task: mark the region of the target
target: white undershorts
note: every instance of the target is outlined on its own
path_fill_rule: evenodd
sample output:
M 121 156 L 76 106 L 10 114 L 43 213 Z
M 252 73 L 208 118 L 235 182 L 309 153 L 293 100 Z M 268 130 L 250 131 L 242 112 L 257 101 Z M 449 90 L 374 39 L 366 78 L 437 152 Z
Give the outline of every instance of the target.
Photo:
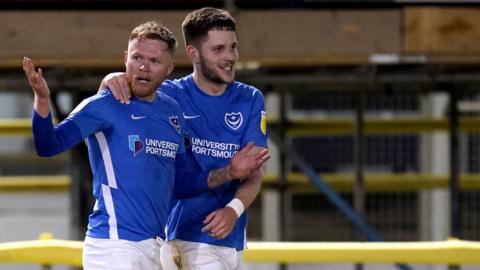
M 165 242 L 162 248 L 161 259 L 165 269 L 166 269 L 165 265 L 168 265 L 169 270 L 243 270 L 243 251 L 238 251 L 234 248 L 201 243 L 178 240 Z M 176 269 L 170 265 L 172 265 L 172 246 L 176 248 L 180 256 L 181 268 Z
M 83 253 L 83 266 L 85 270 L 162 270 L 160 263 L 160 249 L 164 240 L 148 239 L 136 242 L 135 241 L 119 240 L 92 238 L 87 236 L 85 239 Z

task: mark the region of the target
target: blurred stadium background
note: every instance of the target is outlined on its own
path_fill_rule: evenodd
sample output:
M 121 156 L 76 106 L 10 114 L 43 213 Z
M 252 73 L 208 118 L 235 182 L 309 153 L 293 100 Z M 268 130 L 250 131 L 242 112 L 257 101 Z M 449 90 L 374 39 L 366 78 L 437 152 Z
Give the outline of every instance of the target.
M 43 69 L 54 93 L 52 100 L 56 117 L 61 120 L 80 100 L 96 91 L 100 79 L 109 72 L 123 70 L 122 55 L 130 29 L 139 23 L 152 19 L 162 20 L 181 39 L 180 23 L 189 10 L 205 6 L 223 7 L 231 11 L 238 23 L 237 37 L 240 43 L 237 79 L 257 86 L 266 94 L 272 154 L 262 192 L 250 210 L 248 239 L 259 241 L 310 241 L 337 242 L 370 240 L 328 199 L 329 191 L 319 191 L 305 175 L 305 168 L 314 170 L 320 176 L 315 180 L 326 181 L 386 241 L 420 241 L 443 240 L 452 237 L 475 241 L 480 241 L 480 99 L 480 7 L 476 1 L 420 0 L 243 0 L 208 1 L 194 0 L 72 0 L 0 0 L 0 205 L 0 243 L 36 239 L 41 232 L 52 232 L 56 238 L 81 240 L 92 204 L 88 163 L 83 146 L 53 159 L 40 159 L 34 155 L 29 126 L 32 98 L 21 68 L 21 58 L 28 55 Z M 286 266 L 249 264 L 247 269 L 361 269 L 361 266 L 346 263 L 337 265 L 294 265 Z M 191 69 L 184 55 L 182 40 L 177 53 L 177 66 L 172 78 L 189 73 Z M 5 265 L 0 263 L 0 269 L 41 269 L 41 266 Z M 395 265 L 364 265 L 363 269 L 396 269 Z M 443 265 L 420 265 L 412 269 L 448 269 Z M 474 264 L 460 269 L 479 269 Z M 66 269 L 55 265 L 52 269 Z

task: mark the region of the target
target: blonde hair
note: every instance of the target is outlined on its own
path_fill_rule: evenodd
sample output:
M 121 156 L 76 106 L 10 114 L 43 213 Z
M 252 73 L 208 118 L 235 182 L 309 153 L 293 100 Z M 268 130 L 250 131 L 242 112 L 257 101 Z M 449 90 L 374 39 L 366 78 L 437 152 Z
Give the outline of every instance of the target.
M 129 41 L 136 39 L 151 39 L 163 41 L 167 43 L 169 52 L 173 55 L 175 52 L 177 45 L 177 41 L 175 37 L 172 32 L 161 23 L 154 21 L 148 21 L 134 28 L 131 33 Z

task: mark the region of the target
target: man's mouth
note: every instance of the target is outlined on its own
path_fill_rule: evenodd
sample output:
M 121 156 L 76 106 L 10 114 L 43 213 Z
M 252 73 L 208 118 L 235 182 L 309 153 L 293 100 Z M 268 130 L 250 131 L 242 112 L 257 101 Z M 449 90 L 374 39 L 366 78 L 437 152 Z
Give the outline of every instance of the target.
M 220 66 L 221 69 L 229 72 L 233 70 L 233 64 L 230 64 L 226 65 Z
M 149 83 L 151 81 L 150 78 L 146 77 L 144 77 L 138 76 L 137 78 L 136 76 L 136 81 L 143 84 Z

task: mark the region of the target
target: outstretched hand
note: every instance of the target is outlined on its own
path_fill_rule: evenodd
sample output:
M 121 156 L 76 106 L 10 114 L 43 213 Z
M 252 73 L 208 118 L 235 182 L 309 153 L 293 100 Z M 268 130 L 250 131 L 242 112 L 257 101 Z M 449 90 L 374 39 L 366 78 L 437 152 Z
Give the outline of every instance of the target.
M 35 94 L 38 98 L 49 98 L 50 94 L 50 91 L 47 83 L 43 76 L 42 68 L 38 68 L 38 71 L 35 71 L 35 68 L 33 62 L 30 58 L 24 57 L 23 60 L 23 69 L 28 80 L 29 84 L 32 88 Z
M 230 234 L 233 229 L 235 225 L 237 220 L 237 216 L 234 210 L 230 207 L 226 206 L 226 207 L 214 211 L 207 216 L 204 221 L 205 226 L 202 228 L 202 232 L 208 233 L 212 237 L 218 239 L 222 239 L 226 237 Z
M 245 147 L 235 154 L 235 155 L 231 160 L 229 166 L 229 172 L 233 179 L 242 179 L 250 175 L 255 171 L 259 169 L 270 157 L 269 150 L 264 148 L 255 147 L 255 143 L 249 142 Z M 257 149 L 261 149 L 260 151 Z

